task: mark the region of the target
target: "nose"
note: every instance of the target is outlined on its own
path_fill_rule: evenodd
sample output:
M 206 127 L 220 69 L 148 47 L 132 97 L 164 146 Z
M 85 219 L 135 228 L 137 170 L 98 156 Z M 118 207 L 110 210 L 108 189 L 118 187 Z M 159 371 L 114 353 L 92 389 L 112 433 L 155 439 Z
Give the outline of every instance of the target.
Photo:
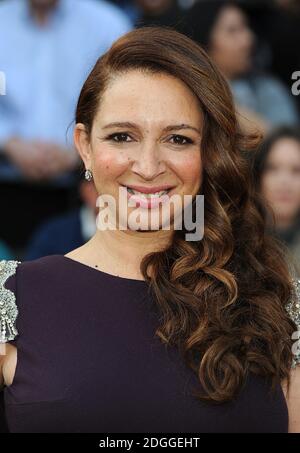
M 141 177 L 146 180 L 153 180 L 159 175 L 165 172 L 166 168 L 166 164 L 162 157 L 160 152 L 159 147 L 156 143 L 144 143 L 138 150 L 132 166 L 132 171 Z

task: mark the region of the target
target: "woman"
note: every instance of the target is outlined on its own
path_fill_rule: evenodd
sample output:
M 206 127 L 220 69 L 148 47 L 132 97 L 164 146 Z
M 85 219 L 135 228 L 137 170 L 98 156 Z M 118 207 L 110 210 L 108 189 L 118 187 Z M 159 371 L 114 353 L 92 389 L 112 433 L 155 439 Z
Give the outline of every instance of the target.
M 229 80 L 237 106 L 241 115 L 256 123 L 264 130 L 283 124 L 290 125 L 295 125 L 299 120 L 297 109 L 290 94 L 278 79 L 256 70 L 253 63 L 253 54 L 255 39 L 253 34 L 249 27 L 246 16 L 241 6 L 232 1 L 224 0 L 204 0 L 197 3 L 189 10 L 187 18 L 187 34 L 205 47 L 211 57 L 225 76 Z
M 300 133 L 299 129 L 287 127 L 282 127 L 272 132 L 265 140 L 260 147 L 255 157 L 254 166 L 257 188 L 261 192 L 269 207 L 268 223 L 270 231 L 288 246 L 294 259 L 299 278 L 300 278 Z
M 176 31 L 157 27 L 145 27 L 131 32 L 116 41 L 109 51 L 99 59 L 82 88 L 76 112 L 75 144 L 84 163 L 86 178 L 95 184 L 100 197 L 96 234 L 87 243 L 65 255 L 53 255 L 26 262 L 2 261 L 2 282 L 10 292 L 2 291 L 7 310 L 10 302 L 9 327 L 6 333 L 6 353 L 2 366 L 7 421 L 11 432 L 281 432 L 291 431 L 300 429 L 297 389 L 299 382 L 298 356 L 292 350 L 298 319 L 297 299 L 292 274 L 281 250 L 264 232 L 265 222 L 251 184 L 246 160 L 241 153 L 255 143 L 239 131 L 229 86 L 204 51 L 193 41 Z M 180 212 L 191 212 L 194 222 L 198 197 L 205 196 L 205 230 L 201 240 L 186 239 L 189 224 L 177 222 Z M 193 205 L 170 205 L 170 229 L 166 228 L 164 208 L 175 194 L 180 201 L 192 196 Z M 128 216 L 136 214 L 138 208 L 140 223 L 132 226 Z M 116 202 L 117 229 L 110 228 L 115 220 L 112 200 Z M 156 214 L 159 218 L 158 226 L 151 227 Z M 107 216 L 109 229 L 102 229 Z M 118 204 L 125 191 L 125 203 Z M 106 218 L 98 220 L 104 210 Z

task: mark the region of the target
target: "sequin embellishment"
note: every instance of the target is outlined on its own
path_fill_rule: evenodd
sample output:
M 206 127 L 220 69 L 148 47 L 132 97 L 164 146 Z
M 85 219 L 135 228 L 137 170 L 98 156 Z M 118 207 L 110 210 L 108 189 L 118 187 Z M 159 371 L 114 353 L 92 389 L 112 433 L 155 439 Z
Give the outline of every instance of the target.
M 300 364 L 300 280 L 293 279 L 294 287 L 294 292 L 293 296 L 288 304 L 287 303 L 286 309 L 290 317 L 295 323 L 297 326 L 297 331 L 295 331 L 292 338 L 296 340 L 293 346 L 293 350 L 294 356 L 292 364 L 292 368 L 296 367 L 296 365 Z
M 17 265 L 21 262 L 20 261 L 12 260 L 1 260 L 0 263 L 0 328 L 0 343 L 4 343 L 8 341 L 13 340 L 18 334 L 15 324 L 18 315 L 18 311 L 15 300 L 16 300 L 14 293 L 10 290 L 5 288 L 4 285 L 7 279 L 16 272 Z

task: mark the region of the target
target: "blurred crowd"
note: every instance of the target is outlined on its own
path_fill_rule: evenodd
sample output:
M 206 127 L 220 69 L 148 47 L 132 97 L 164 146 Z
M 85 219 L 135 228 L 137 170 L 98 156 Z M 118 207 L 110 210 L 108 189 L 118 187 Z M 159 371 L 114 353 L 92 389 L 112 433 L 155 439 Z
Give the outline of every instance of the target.
M 294 0 L 37 0 L 0 0 L 0 128 L 0 194 L 1 206 L 0 239 L 0 259 L 13 259 L 28 260 L 51 254 L 64 254 L 86 242 L 95 233 L 96 203 L 97 195 L 93 184 L 84 180 L 82 168 L 72 140 L 75 105 L 83 82 L 99 55 L 103 54 L 118 37 L 136 27 L 151 25 L 172 27 L 194 39 L 203 46 L 229 82 L 242 128 L 260 130 L 265 138 L 254 156 L 253 167 L 257 188 L 266 202 L 269 231 L 287 246 L 300 270 L 300 49 L 300 0 Z

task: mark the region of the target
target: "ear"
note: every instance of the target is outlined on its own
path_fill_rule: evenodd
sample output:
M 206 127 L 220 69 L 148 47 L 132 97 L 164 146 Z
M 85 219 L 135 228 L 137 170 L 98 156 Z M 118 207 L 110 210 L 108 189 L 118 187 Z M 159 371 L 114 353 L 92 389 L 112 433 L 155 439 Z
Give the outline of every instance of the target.
M 92 154 L 89 137 L 85 125 L 81 123 L 77 123 L 74 130 L 74 143 L 84 163 L 86 169 L 91 169 L 92 158 Z

